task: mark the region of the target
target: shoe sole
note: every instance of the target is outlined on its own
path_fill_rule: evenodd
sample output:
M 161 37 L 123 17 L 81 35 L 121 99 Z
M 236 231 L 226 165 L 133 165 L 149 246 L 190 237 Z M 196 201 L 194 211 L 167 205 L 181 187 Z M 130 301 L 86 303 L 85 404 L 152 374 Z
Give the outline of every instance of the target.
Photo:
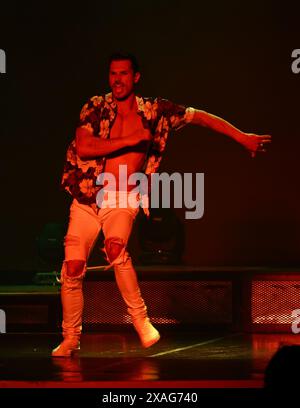
M 74 355 L 79 353 L 80 349 L 76 349 L 74 350 L 68 350 L 70 351 L 65 353 L 59 354 L 55 354 L 55 352 L 52 352 L 51 356 L 54 358 L 69 358 L 74 356 Z

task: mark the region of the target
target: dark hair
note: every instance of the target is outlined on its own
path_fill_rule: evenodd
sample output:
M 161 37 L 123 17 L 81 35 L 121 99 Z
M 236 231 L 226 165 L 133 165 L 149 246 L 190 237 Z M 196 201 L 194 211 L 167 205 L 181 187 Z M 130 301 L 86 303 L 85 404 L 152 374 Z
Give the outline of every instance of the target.
M 264 386 L 267 398 L 271 400 L 281 400 L 281 399 L 289 401 L 295 399 L 297 395 L 298 379 L 298 375 L 296 373 L 300 363 L 300 345 L 295 344 L 291 345 L 283 345 L 272 357 L 265 370 Z
M 133 54 L 122 52 L 114 52 L 109 58 L 109 66 L 110 66 L 112 61 L 129 60 L 131 63 L 134 73 L 139 72 L 140 72 L 139 66 L 138 62 L 136 58 Z

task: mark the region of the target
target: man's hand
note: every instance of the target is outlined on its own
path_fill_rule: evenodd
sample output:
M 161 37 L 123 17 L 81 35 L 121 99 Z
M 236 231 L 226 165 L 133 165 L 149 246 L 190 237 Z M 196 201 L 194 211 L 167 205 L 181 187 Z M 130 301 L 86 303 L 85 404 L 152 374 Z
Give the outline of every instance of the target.
M 147 218 L 151 217 L 150 216 L 149 205 L 149 198 L 148 194 L 143 194 L 140 196 L 141 202 L 141 204 L 143 211 Z
M 151 217 L 150 216 L 150 213 L 149 208 L 143 208 L 143 211 L 147 218 Z
M 150 141 L 152 137 L 151 133 L 149 129 L 143 129 L 145 128 L 141 129 L 140 129 L 132 133 L 125 137 L 128 146 L 134 146 L 142 142 L 148 142 Z
M 244 133 L 242 138 L 239 140 L 242 145 L 250 152 L 252 158 L 254 158 L 257 152 L 261 153 L 259 152 L 265 153 L 267 145 L 271 143 L 271 136 L 269 135 L 258 135 L 251 133 Z

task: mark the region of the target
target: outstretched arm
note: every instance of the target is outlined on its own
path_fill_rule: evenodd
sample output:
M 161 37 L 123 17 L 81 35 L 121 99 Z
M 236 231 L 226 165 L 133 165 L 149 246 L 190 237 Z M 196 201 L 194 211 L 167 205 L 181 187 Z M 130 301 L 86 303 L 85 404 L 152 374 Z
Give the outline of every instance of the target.
M 251 133 L 245 133 L 238 129 L 234 126 L 225 120 L 219 117 L 201 110 L 195 109 L 194 115 L 191 123 L 197 125 L 207 127 L 217 132 L 222 133 L 232 138 L 245 147 L 250 153 L 253 158 L 257 152 L 266 152 L 265 146 L 271 142 L 271 135 L 258 135 Z

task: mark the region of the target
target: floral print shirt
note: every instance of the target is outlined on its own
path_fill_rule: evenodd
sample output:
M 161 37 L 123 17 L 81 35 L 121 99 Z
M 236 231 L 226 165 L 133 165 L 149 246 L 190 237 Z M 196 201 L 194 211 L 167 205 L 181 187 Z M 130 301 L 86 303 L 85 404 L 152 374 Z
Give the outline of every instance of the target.
M 138 114 L 142 117 L 143 125 L 150 130 L 153 137 L 142 171 L 148 176 L 157 171 L 162 158 L 168 136 L 170 131 L 179 129 L 192 120 L 195 111 L 194 108 L 182 106 L 161 98 L 141 97 L 136 95 L 136 99 L 138 110 Z M 95 205 L 96 201 L 96 196 L 101 186 L 96 185 L 97 176 L 104 171 L 105 161 L 106 157 L 99 157 L 94 159 L 84 160 L 80 159 L 76 151 L 76 142 L 75 138 L 70 144 L 68 148 L 64 168 L 61 186 L 82 204 Z M 113 98 L 111 92 L 105 95 L 92 97 L 83 107 L 80 114 L 80 120 L 78 126 L 83 126 L 92 131 L 95 137 L 105 138 L 109 138 L 111 128 L 117 113 L 117 106 Z

